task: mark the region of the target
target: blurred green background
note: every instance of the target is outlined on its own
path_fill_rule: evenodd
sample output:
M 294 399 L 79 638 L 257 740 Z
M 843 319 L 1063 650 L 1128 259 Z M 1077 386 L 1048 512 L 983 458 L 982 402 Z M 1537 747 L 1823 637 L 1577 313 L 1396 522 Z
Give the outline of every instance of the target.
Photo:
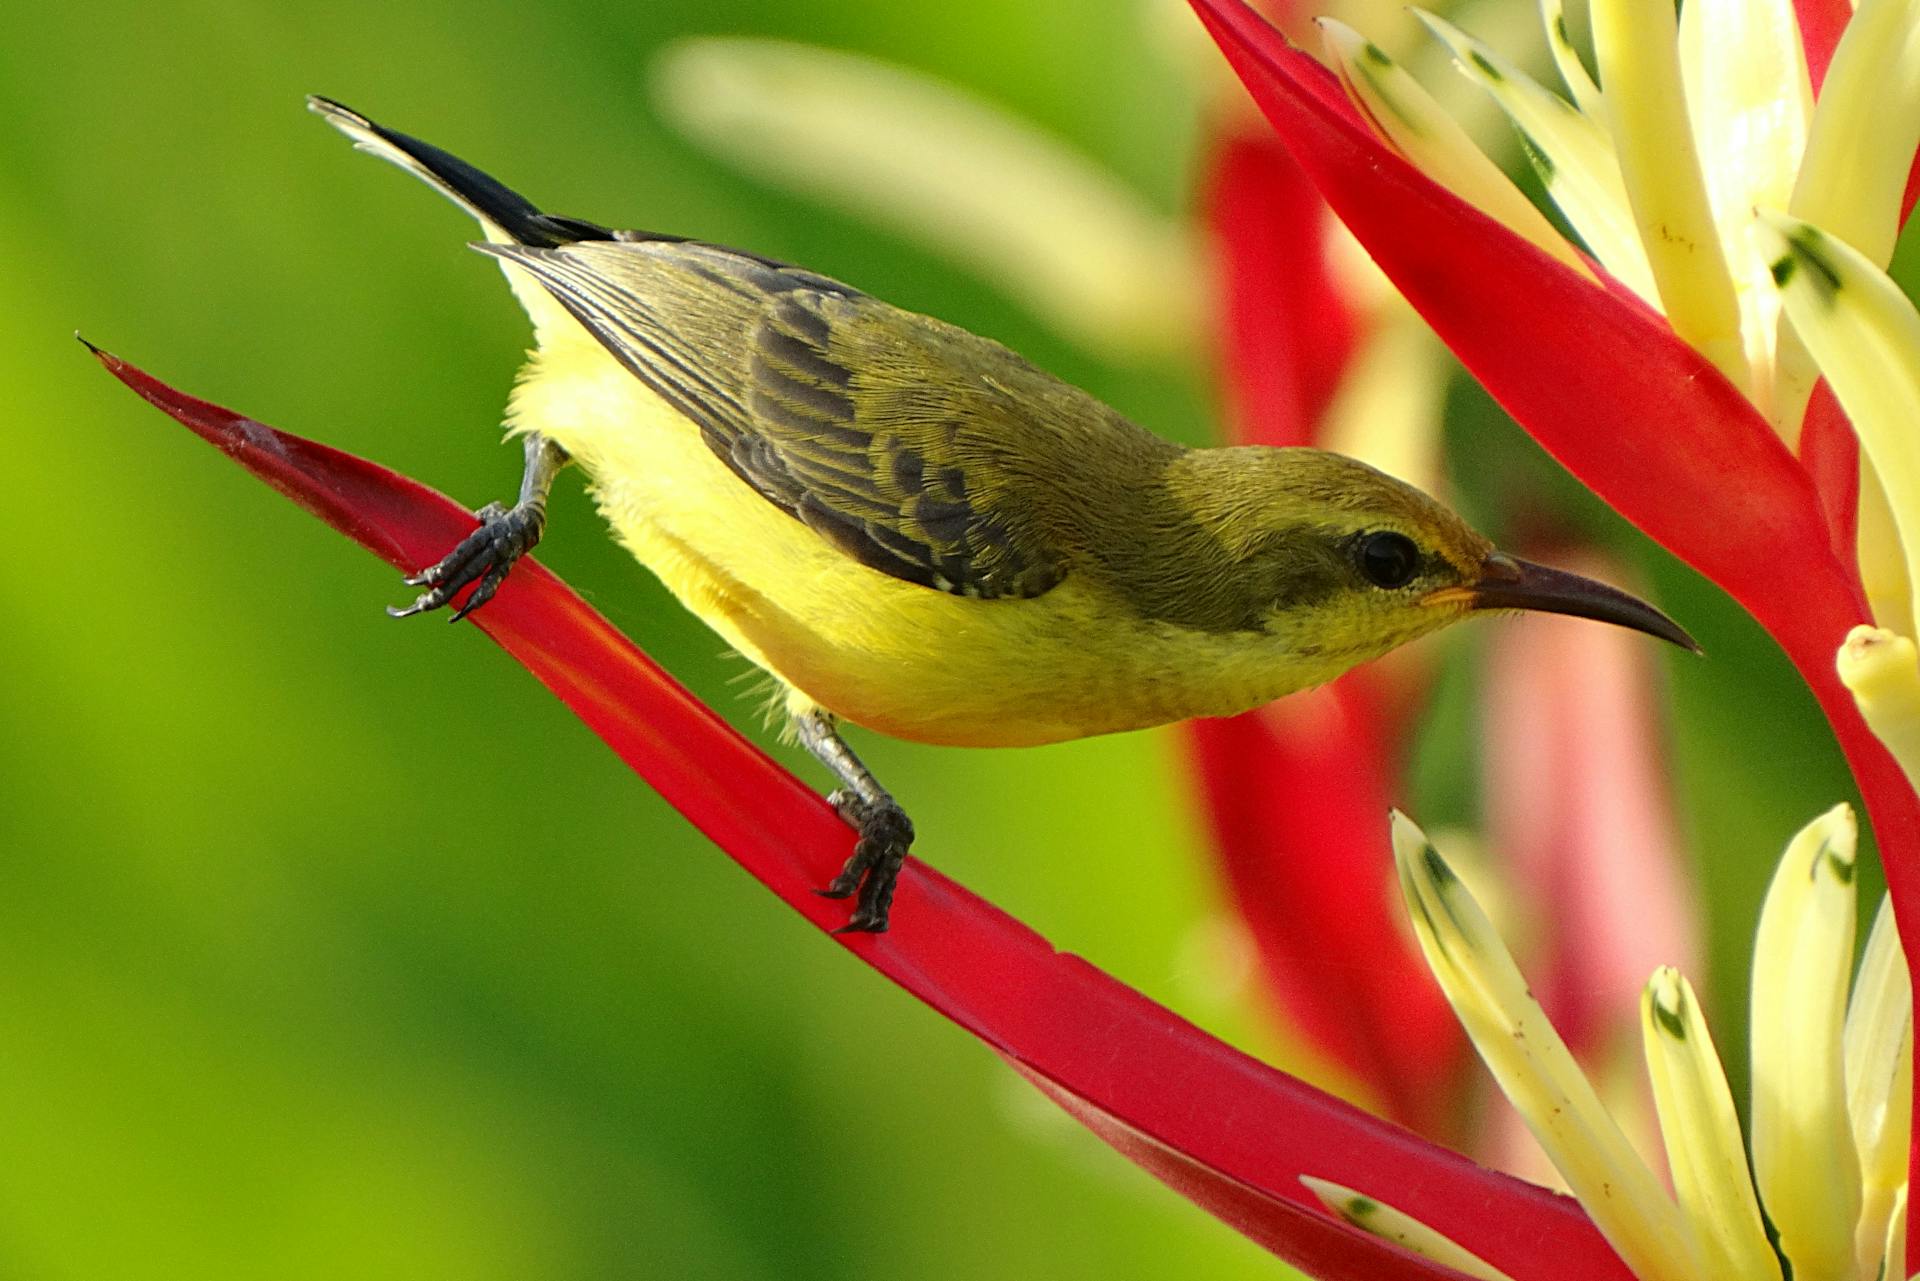
M 773 34 L 865 51 L 965 83 L 1095 157 L 1169 213 L 1186 204 L 1199 146 L 1194 96 L 1134 6 L 1099 0 L 909 4 L 896 0 L 249 4 L 97 2 L 12 22 L 0 49 L 0 385 L 7 389 L 6 578 L 0 621 L 0 1277 L 886 1278 L 1276 1276 L 1273 1261 L 1060 1119 L 969 1038 L 818 937 L 687 827 L 524 673 L 468 628 L 387 622 L 379 607 L 407 597 L 394 576 L 127 395 L 69 337 L 85 335 L 190 391 L 402 469 L 474 505 L 510 493 L 519 463 L 495 429 L 527 328 L 493 267 L 461 246 L 472 230 L 421 186 L 353 154 L 301 106 L 322 91 L 471 158 L 560 212 L 697 234 L 801 262 L 1008 342 L 1147 423 L 1199 439 L 1215 411 L 1203 376 L 1098 362 L 959 269 L 840 215 L 760 187 L 678 138 L 652 108 L 647 73 L 655 49 L 681 34 Z M 1228 1036 L 1265 1046 L 1257 1017 L 1211 988 L 1194 944 L 1221 900 L 1195 831 L 1175 739 L 1162 732 L 1025 752 L 961 752 L 857 739 L 918 820 L 927 857 L 1068 948 Z M 1470 388 L 1456 396 L 1454 474 L 1468 511 L 1496 536 L 1513 497 L 1567 504 L 1579 525 L 1641 562 L 1659 598 L 1706 642 L 1711 662 L 1669 661 L 1679 794 L 1716 928 L 1710 988 L 1724 1045 L 1736 1045 L 1754 900 L 1786 835 L 1848 788 L 1809 700 L 1740 613 L 1586 501 Z M 541 555 L 698 692 L 766 742 L 718 644 L 611 543 L 570 478 Z M 1472 634 L 1445 641 L 1450 671 L 1416 801 L 1437 819 L 1470 815 Z

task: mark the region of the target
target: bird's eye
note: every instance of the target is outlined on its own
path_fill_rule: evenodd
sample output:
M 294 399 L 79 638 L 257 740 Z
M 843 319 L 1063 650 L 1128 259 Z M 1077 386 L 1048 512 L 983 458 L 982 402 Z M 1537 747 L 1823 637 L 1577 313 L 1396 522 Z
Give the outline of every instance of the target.
M 1405 586 L 1414 576 L 1419 560 L 1418 550 L 1412 540 L 1397 532 L 1379 531 L 1363 535 L 1357 544 L 1356 554 L 1362 573 L 1372 584 L 1385 589 L 1395 589 Z

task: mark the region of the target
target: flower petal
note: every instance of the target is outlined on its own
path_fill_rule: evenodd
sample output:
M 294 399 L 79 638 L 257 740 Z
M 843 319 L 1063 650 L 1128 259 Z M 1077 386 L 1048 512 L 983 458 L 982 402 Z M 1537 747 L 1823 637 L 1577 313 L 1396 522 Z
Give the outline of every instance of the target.
M 1768 273 L 1770 259 L 1751 234 L 1755 207 L 1784 207 L 1800 167 L 1813 105 L 1795 14 L 1789 0 L 1693 0 L 1680 13 L 1679 51 L 1693 138 L 1700 153 L 1713 158 L 1704 170 L 1707 193 L 1740 313 L 1740 327 L 1756 402 L 1776 425 L 1796 434 L 1813 379 L 1791 352 L 1781 354 L 1786 380 L 1776 386 L 1776 343 L 1780 305 Z
M 1600 81 L 1605 85 L 1603 118 L 1608 122 L 1625 186 L 1667 316 L 1675 333 L 1704 355 L 1739 387 L 1751 389 L 1753 385 L 1742 343 L 1739 308 L 1689 124 L 1688 105 L 1680 74 L 1675 13 L 1671 6 L 1630 0 L 1592 0 L 1590 10 Z
M 1694 1244 L 1677 1207 L 1625 1138 L 1530 992 L 1513 959 L 1473 898 L 1417 826 L 1397 811 L 1393 816 L 1393 844 L 1403 894 L 1427 960 L 1486 1065 L 1598 1227 L 1641 1281 L 1689 1281 L 1699 1275 Z
M 1756 205 L 1777 206 L 1791 192 L 1805 149 L 1813 102 L 1795 9 L 1789 0 L 1694 0 L 1680 14 L 1679 50 L 1687 103 L 1699 151 L 1713 158 L 1704 171 L 1718 218 L 1744 226 Z
M 1895 1195 L 1890 1211 L 1885 1241 L 1879 1255 L 1882 1259 L 1888 1261 L 1886 1275 L 1896 1276 L 1906 1268 L 1900 1265 L 1902 1260 L 1907 1260 L 1907 1266 L 1911 1267 L 1911 1261 L 1908 1257 L 1907 1236 L 1909 1185 L 1903 1182 Z M 1920 1281 L 1920 1273 L 1912 1273 L 1908 1281 Z
M 1862 1192 L 1843 1076 L 1842 1040 L 1854 939 L 1855 822 L 1850 808 L 1842 803 L 1810 823 L 1793 838 L 1779 864 L 1764 902 L 1757 934 L 1751 994 L 1752 1151 L 1755 1180 L 1795 1277 L 1840 1278 L 1852 1275 Z
M 1920 653 L 1912 639 L 1883 628 L 1862 625 L 1851 630 L 1836 659 L 1838 677 L 1851 692 L 1866 723 L 1899 762 L 1915 785 L 1920 787 Z
M 1894 512 L 1883 483 L 1866 458 L 1859 455 L 1859 439 L 1854 436 L 1858 476 L 1856 517 L 1859 573 L 1873 619 L 1904 627 L 1914 618 L 1916 605 L 1915 586 Z
M 1832 65 L 1814 111 L 1804 161 L 1788 207 L 1796 218 L 1815 224 L 1849 244 L 1884 270 L 1889 261 L 1906 207 L 1903 198 L 1920 141 L 1920 0 L 1861 0 L 1834 52 Z M 1778 208 L 1777 202 L 1755 202 Z
M 1590 251 L 1619 280 L 1652 305 L 1658 305 L 1658 295 L 1609 135 L 1603 126 L 1533 80 L 1524 71 L 1454 25 L 1420 8 L 1413 13 L 1449 49 L 1460 72 L 1482 86 L 1512 121 L 1549 196 Z
M 1347 1269 L 1327 1276 L 1426 1280 L 1436 1273 L 1426 1264 L 1327 1219 L 1294 1180 L 1309 1169 L 1347 1182 L 1395 1187 L 1421 1219 L 1518 1276 L 1529 1259 L 1551 1258 L 1562 1278 L 1629 1281 L 1619 1264 L 1578 1210 L 1538 1188 L 1488 1172 L 1239 1054 L 921 864 L 910 860 L 888 936 L 840 936 L 839 944 L 1021 1067 L 1111 1117 L 1160 1155 L 1152 1160 L 1107 1131 L 1102 1136 L 1171 1183 L 1167 1162 L 1180 1168 L 1180 1190 L 1243 1232 L 1313 1259 L 1321 1249 Z M 824 932 L 843 921 L 845 912 L 812 893 L 844 860 L 852 836 L 829 807 L 671 680 L 550 572 L 528 559 L 474 622 L 557 694 L 615 752 L 740 864 Z M 452 501 L 377 465 L 266 426 L 181 393 L 102 351 L 98 357 L 116 377 L 301 506 L 399 568 L 426 563 L 475 526 L 471 515 Z M 1424 1270 L 1363 1272 L 1362 1257 Z
M 1579 52 L 1573 43 L 1565 16 L 1562 0 L 1540 0 L 1540 8 L 1548 44 L 1557 67 L 1575 104 L 1583 115 L 1595 120 L 1604 120 L 1604 106 L 1599 90 L 1588 73 Z
M 1353 1226 L 1369 1234 L 1393 1241 L 1423 1257 L 1431 1259 L 1479 1281 L 1513 1281 L 1508 1276 L 1411 1217 L 1378 1199 L 1324 1180 L 1302 1175 L 1301 1183 L 1314 1193 L 1325 1206 Z
M 1588 275 L 1587 265 L 1544 216 L 1428 94 L 1378 46 L 1338 21 L 1324 17 L 1318 20 L 1328 54 L 1346 90 L 1378 131 L 1423 172 L 1573 270 Z
M 1757 195 L 1751 203 L 1759 208 L 1785 209 L 1855 247 L 1881 268 L 1888 266 L 1897 232 L 1913 205 L 1916 147 L 1920 147 L 1920 4 L 1914 0 L 1865 0 L 1858 14 L 1851 14 L 1832 57 L 1832 74 L 1818 98 L 1800 172 L 1786 204 Z M 1788 415 L 1814 379 L 1813 363 L 1795 333 L 1780 334 L 1778 409 Z M 1870 599 L 1894 571 L 1905 576 L 1905 563 L 1897 556 L 1877 558 L 1870 542 L 1863 557 Z M 1862 488 L 1861 501 L 1870 507 L 1880 499 L 1870 478 Z
M 1737 1115 L 1722 1064 L 1690 984 L 1676 968 L 1661 967 L 1646 986 L 1641 1003 L 1643 1043 L 1676 1194 L 1705 1257 L 1707 1276 L 1751 1281 L 1776 1281 L 1782 1275 L 1763 1225 Z
M 1856 1235 L 1858 1276 L 1880 1276 L 1890 1222 L 1907 1183 L 1906 1159 L 1911 1127 L 1913 1083 L 1913 1010 L 1911 978 L 1894 924 L 1890 899 L 1883 896 L 1864 950 L 1847 1012 L 1844 1042 L 1844 1066 L 1850 1119 L 1861 1164 L 1863 1207 Z M 1894 1258 L 1895 1269 L 1904 1261 Z
M 1920 402 L 1920 313 L 1878 266 L 1849 244 L 1812 225 L 1784 215 L 1762 211 L 1760 232 L 1789 318 L 1844 408 L 1890 504 L 1907 567 L 1920 566 L 1920 451 L 1912 448 L 1912 408 Z M 1920 637 L 1912 618 L 1890 621 Z

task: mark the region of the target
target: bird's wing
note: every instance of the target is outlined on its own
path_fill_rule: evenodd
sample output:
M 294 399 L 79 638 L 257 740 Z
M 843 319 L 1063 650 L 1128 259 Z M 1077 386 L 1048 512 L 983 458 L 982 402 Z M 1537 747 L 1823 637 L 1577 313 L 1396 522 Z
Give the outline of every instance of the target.
M 871 324 L 888 307 L 828 278 L 698 243 L 592 243 L 554 248 L 500 244 L 474 246 L 530 271 L 641 381 L 694 423 L 717 456 L 754 489 L 863 563 L 895 577 L 953 594 L 983 598 L 1034 597 L 1054 587 L 1065 575 L 1065 563 L 1038 530 L 1030 512 L 1002 489 L 974 484 L 957 444 L 962 426 L 984 413 L 1009 412 L 976 375 L 967 379 L 913 342 L 888 343 L 889 326 Z

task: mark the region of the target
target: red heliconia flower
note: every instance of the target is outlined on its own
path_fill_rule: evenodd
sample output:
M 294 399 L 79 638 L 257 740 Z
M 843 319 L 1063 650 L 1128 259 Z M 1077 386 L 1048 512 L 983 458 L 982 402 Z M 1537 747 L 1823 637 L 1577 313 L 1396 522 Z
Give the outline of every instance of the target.
M 1744 605 L 1788 654 L 1824 709 L 1865 798 L 1906 943 L 1920 936 L 1920 799 L 1836 672 L 1835 657 L 1854 626 L 1871 622 L 1867 589 L 1855 560 L 1857 443 L 1831 398 L 1813 389 L 1814 364 L 1787 336 L 1775 341 L 1781 260 L 1746 236 L 1762 191 L 1731 201 L 1715 166 L 1791 194 L 1796 215 L 1834 223 L 1882 263 L 1913 197 L 1911 112 L 1867 147 L 1851 146 L 1866 94 L 1914 95 L 1913 73 L 1875 75 L 1910 38 L 1911 15 L 1897 5 L 1804 3 L 1784 34 L 1752 10 L 1725 9 L 1760 33 L 1701 31 L 1679 56 L 1713 59 L 1712 41 L 1771 40 L 1786 112 L 1815 103 L 1803 167 L 1798 154 L 1760 174 L 1748 152 L 1771 144 L 1768 130 L 1722 120 L 1725 153 L 1695 160 L 1693 136 L 1714 107 L 1681 96 L 1670 10 L 1595 5 L 1605 110 L 1559 25 L 1556 57 L 1586 115 L 1534 98 L 1494 53 L 1437 20 L 1426 19 L 1552 161 L 1578 156 L 1579 166 L 1544 166 L 1549 190 L 1597 257 L 1564 239 L 1477 155 L 1453 144 L 1450 126 L 1374 44 L 1329 23 L 1338 75 L 1292 45 L 1240 0 L 1192 2 L 1285 145 L 1387 276 L 1523 428 L 1609 504 Z
M 1535 438 L 1620 512 L 1743 603 L 1787 651 L 1825 709 L 1866 793 L 1898 892 L 1919 892 L 1920 807 L 1891 758 L 1867 729 L 1832 669 L 1834 651 L 1852 625 L 1867 621 L 1863 588 L 1832 553 L 1820 501 L 1804 469 L 1742 394 L 1650 309 L 1568 267 L 1418 171 L 1367 128 L 1330 72 L 1285 41 L 1238 0 L 1196 0 L 1198 9 L 1290 149 L 1369 252 L 1479 379 Z

